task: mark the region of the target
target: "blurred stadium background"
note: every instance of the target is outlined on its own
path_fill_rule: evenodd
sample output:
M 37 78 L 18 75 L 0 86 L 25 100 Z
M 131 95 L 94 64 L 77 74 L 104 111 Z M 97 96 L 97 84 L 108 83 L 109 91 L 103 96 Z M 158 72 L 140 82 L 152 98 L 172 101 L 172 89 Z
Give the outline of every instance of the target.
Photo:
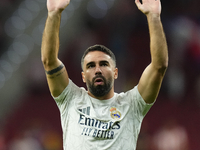
M 62 134 L 58 109 L 48 90 L 45 75 L 40 57 L 40 50 L 42 34 L 47 15 L 46 0 L 1 0 L 0 3 L 0 150 L 62 150 Z M 137 150 L 200 150 L 200 144 L 200 49 L 200 0 L 162 0 L 162 20 L 168 42 L 170 59 L 169 66 L 162 88 L 157 101 L 146 116 L 142 125 L 142 129 L 139 137 Z M 86 86 L 82 83 L 81 74 L 80 59 L 83 52 L 86 48 L 97 43 L 102 44 L 113 50 L 117 58 L 117 65 L 119 69 L 119 77 L 115 84 L 115 88 L 117 92 L 128 90 L 138 83 L 139 78 L 142 72 L 150 61 L 148 28 L 146 18 L 136 7 L 133 0 L 72 0 L 69 6 L 63 13 L 62 18 L 60 38 L 61 38 L 59 56 L 66 66 L 70 77 L 78 86 Z

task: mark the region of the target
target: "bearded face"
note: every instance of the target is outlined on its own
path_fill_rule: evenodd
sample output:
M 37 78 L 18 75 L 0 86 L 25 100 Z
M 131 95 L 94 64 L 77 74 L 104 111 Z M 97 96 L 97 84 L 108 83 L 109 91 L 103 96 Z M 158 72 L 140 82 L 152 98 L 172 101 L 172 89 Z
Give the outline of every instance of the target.
M 113 85 L 113 82 L 111 77 L 106 80 L 105 77 L 102 76 L 102 75 L 98 75 L 92 79 L 92 81 L 87 80 L 86 82 L 87 86 L 87 87 L 92 94 L 96 97 L 101 97 L 107 94 L 108 94 L 111 89 Z
M 114 92 L 114 86 L 113 88 L 114 82 L 114 80 L 117 78 L 118 74 L 118 69 L 116 68 L 112 59 L 110 56 L 102 52 L 98 51 L 94 51 L 89 53 L 85 56 L 83 70 L 82 74 L 83 82 L 86 83 L 88 89 L 88 93 L 89 95 L 99 99 L 103 99 L 105 98 L 107 99 L 113 96 Z

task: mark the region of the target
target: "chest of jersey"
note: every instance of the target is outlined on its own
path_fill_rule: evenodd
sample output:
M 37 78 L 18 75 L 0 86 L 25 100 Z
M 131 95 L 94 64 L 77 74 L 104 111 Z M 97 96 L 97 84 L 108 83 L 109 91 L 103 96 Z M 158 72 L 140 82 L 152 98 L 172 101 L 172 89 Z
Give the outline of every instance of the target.
M 92 149 L 99 150 L 97 149 L 105 150 L 109 149 L 110 150 L 115 150 L 119 149 L 119 150 L 123 149 L 125 144 L 126 144 L 127 149 L 134 150 L 134 143 L 136 143 L 137 135 L 137 127 L 133 124 L 141 124 L 134 116 L 130 111 L 128 106 L 123 106 L 123 107 L 111 104 L 107 105 L 103 105 L 99 106 L 99 105 L 84 101 L 84 103 L 78 104 L 71 104 L 74 106 L 69 107 L 67 119 L 61 119 L 67 121 L 63 124 L 64 136 L 65 146 L 75 150 L 75 146 L 81 147 L 81 150 L 87 150 L 85 149 L 92 150 Z M 114 146 L 118 145 L 118 147 Z

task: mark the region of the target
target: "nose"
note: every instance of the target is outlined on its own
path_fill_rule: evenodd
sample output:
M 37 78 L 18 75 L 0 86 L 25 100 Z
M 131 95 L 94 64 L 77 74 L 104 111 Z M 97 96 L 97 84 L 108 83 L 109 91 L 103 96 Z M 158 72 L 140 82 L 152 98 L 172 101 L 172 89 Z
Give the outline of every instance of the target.
M 95 71 L 95 75 L 103 74 L 102 73 L 101 68 L 98 66 L 96 66 Z

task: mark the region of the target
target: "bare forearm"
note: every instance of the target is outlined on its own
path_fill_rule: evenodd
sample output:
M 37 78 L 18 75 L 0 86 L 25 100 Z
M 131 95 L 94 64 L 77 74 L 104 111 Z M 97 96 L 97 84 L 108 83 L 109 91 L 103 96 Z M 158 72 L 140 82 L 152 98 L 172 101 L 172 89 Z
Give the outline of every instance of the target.
M 59 45 L 59 31 L 60 25 L 61 13 L 57 12 L 52 12 L 50 13 L 49 13 L 46 21 L 45 28 L 43 33 L 42 44 L 41 53 L 42 51 L 42 58 L 43 64 L 47 67 L 57 67 L 53 65 L 57 65 L 58 61 L 58 57 Z
M 168 51 L 166 39 L 163 29 L 162 23 L 161 22 L 160 17 L 159 15 L 155 15 L 149 14 L 148 16 L 147 14 L 148 25 L 149 23 L 150 40 L 150 46 L 151 52 L 152 64 L 158 69 L 163 69 L 167 68 L 168 64 Z
M 138 90 L 143 98 L 146 102 L 147 103 L 153 103 L 157 97 L 160 89 L 161 85 L 166 69 L 168 65 L 168 55 L 167 44 L 165 36 L 160 18 L 161 10 L 161 5 L 160 0 L 135 0 L 137 6 L 139 10 L 141 10 L 147 17 L 149 27 L 150 37 L 150 44 L 151 56 L 152 60 L 150 65 L 145 69 L 140 79 L 138 86 Z

